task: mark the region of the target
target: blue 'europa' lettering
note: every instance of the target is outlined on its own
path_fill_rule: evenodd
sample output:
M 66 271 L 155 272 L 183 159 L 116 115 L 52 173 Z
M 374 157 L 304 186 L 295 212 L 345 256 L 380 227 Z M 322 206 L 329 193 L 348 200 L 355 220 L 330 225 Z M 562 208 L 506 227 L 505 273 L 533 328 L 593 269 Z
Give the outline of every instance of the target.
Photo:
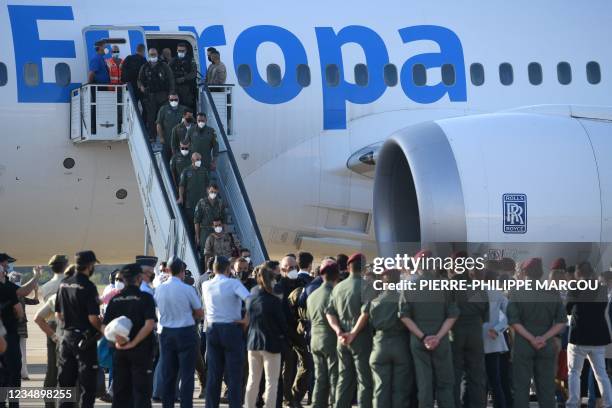
M 68 6 L 33 6 L 9 5 L 8 10 L 11 22 L 11 26 L 14 45 L 18 98 L 18 102 L 24 103 L 37 103 L 64 102 L 69 101 L 70 90 L 81 85 L 77 83 L 71 83 L 69 87 L 60 87 L 54 82 L 44 82 L 44 78 L 38 86 L 31 87 L 26 84 L 24 76 L 24 67 L 26 63 L 35 63 L 41 76 L 43 71 L 42 58 L 76 58 L 74 41 L 66 40 L 40 40 L 38 31 L 37 20 L 74 20 L 72 8 Z

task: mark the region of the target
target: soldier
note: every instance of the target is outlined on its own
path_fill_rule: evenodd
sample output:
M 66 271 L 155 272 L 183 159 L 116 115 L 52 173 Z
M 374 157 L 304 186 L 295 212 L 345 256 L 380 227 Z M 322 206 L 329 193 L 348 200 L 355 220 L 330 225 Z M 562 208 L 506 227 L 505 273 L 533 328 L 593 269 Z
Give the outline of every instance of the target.
M 187 106 L 192 109 L 195 109 L 195 100 L 196 82 L 197 68 L 196 63 L 192 55 L 187 53 L 187 44 L 182 42 L 177 45 L 177 57 L 173 59 L 169 64 L 175 78 L 176 90 L 181 100 Z
M 239 248 L 239 242 L 236 241 L 231 233 L 224 232 L 222 220 L 218 218 L 213 220 L 213 233 L 209 235 L 205 242 L 204 251 L 205 263 L 210 257 L 221 256 L 229 258 Z
M 314 386 L 312 402 L 312 408 L 327 408 L 331 402 L 333 404 L 337 379 L 338 364 L 336 351 L 337 337 L 327 322 L 326 313 L 333 287 L 337 284 L 339 275 L 337 264 L 329 260 L 319 271 L 324 283 L 307 298 L 307 313 L 310 324 L 310 331 L 311 335 L 310 346 L 314 362 Z
M 202 199 L 208 185 L 208 171 L 201 166 L 201 155 L 198 153 L 193 153 L 191 157 L 192 165 L 184 170 L 181 175 L 179 182 L 179 196 L 177 203 L 182 205 L 184 211 L 186 226 L 189 230 L 190 236 L 194 236 L 194 214 L 195 208 L 200 199 Z
M 171 152 L 173 155 L 179 152 L 180 142 L 186 140 L 191 140 L 191 134 L 195 127 L 193 126 L 194 120 L 193 115 L 193 111 L 189 108 L 185 108 L 183 114 L 182 121 L 177 124 L 171 131 L 171 145 L 170 143 Z M 197 152 L 193 148 L 193 144 L 192 147 L 193 152 Z
M 119 273 L 117 280 L 122 281 L 125 285 L 124 289 L 110 300 L 105 313 L 102 329 L 116 318 L 123 316 L 128 317 L 133 324 L 128 339 L 122 339 L 115 343 L 115 351 L 113 355 L 113 405 L 120 406 L 147 407 L 151 406 L 153 356 L 154 341 L 152 333 L 156 323 L 155 303 L 152 295 L 140 290 L 143 270 L 139 264 L 134 263 L 124 266 Z
M 399 318 L 399 303 L 400 293 L 396 290 L 386 290 L 369 304 L 366 310 L 368 314 L 370 323 L 375 331 L 372 352 L 369 359 L 374 384 L 373 391 L 373 408 L 400 408 L 406 406 L 411 394 L 412 384 L 411 380 L 414 376 L 412 359 L 410 353 L 410 337 L 409 332 Z M 382 281 L 388 283 L 400 283 L 400 270 L 386 270 L 382 277 Z
M 157 49 L 149 48 L 149 59 L 141 68 L 138 75 L 138 85 L 140 90 L 144 95 L 143 106 L 146 112 L 147 124 L 147 129 L 151 138 L 156 132 L 155 122 L 159 109 L 167 100 L 170 93 L 174 93 L 175 88 L 174 77 L 168 65 L 159 60 Z
M 199 112 L 197 115 L 197 126 L 190 134 L 192 146 L 192 150 L 201 154 L 204 167 L 210 170 L 215 170 L 216 166 L 216 159 L 219 153 L 219 147 L 215 130 L 211 127 L 207 126 L 207 118 L 205 113 Z
M 213 220 L 219 219 L 223 225 L 225 222 L 225 209 L 223 201 L 218 195 L 218 187 L 215 183 L 208 185 L 208 193 L 207 198 L 200 199 L 196 206 L 194 218 L 195 240 L 197 246 L 201 246 L 202 251 L 208 237 L 214 230 L 213 227 Z
M 80 392 L 79 407 L 94 407 L 98 367 L 97 348 L 96 341 L 101 328 L 99 300 L 96 286 L 90 279 L 94 272 L 95 263 L 99 263 L 93 251 L 82 251 L 76 254 L 76 273 L 64 279 L 60 285 L 57 296 L 55 311 L 59 321 L 63 321 L 64 335 L 61 341 L 59 356 L 58 385 L 62 387 L 73 387 L 79 384 Z
M 335 408 L 350 407 L 355 391 L 356 384 L 358 384 L 358 397 L 359 407 L 372 408 L 372 378 L 368 360 L 372 346 L 372 332 L 367 320 L 367 315 L 360 313 L 369 300 L 370 295 L 362 276 L 362 271 L 365 267 L 365 256 L 357 252 L 348 259 L 349 276 L 337 285 L 332 292 L 326 315 L 330 325 L 337 335 L 339 340 L 337 345 L 338 361 L 338 379 L 334 404 Z
M 157 113 L 156 125 L 157 135 L 160 142 L 163 146 L 162 152 L 165 158 L 169 158 L 172 156 L 173 152 L 171 148 L 171 141 L 172 131 L 182 120 L 187 107 L 179 104 L 180 100 L 178 96 L 175 92 L 171 92 L 168 97 L 168 103 L 162 106 Z
M 512 350 L 512 362 L 514 394 L 514 407 L 521 408 L 529 406 L 529 394 L 531 379 L 534 379 L 539 406 L 543 408 L 551 408 L 556 406 L 555 397 L 555 359 L 552 338 L 560 332 L 565 326 L 567 319 L 560 295 L 556 290 L 528 290 L 522 289 L 511 292 L 507 311 L 509 325 L 515 330 L 514 342 Z M 519 271 L 519 278 L 532 282 L 533 287 L 543 274 L 542 261 L 538 258 L 531 258 L 522 264 Z
M 400 302 L 400 318 L 411 333 L 410 340 L 410 347 L 414 363 L 418 394 L 419 407 L 428 408 L 434 408 L 434 394 L 440 408 L 454 407 L 454 397 L 453 392 L 454 378 L 451 349 L 448 334 L 459 314 L 459 310 L 453 301 L 452 294 L 447 291 L 437 291 L 425 289 L 421 290 L 412 290 L 407 293 L 403 293 Z M 425 269 L 418 269 L 419 277 L 415 282 L 418 289 L 422 280 L 432 281 L 440 278 L 432 271 Z M 423 250 L 416 254 L 415 258 L 431 256 L 431 252 Z
M 175 186 L 178 186 L 181 174 L 187 168 L 191 165 L 191 153 L 192 155 L 191 146 L 188 139 L 180 142 L 180 147 L 179 152 L 173 155 L 170 161 L 170 169 L 173 179 Z
M 454 301 L 461 312 L 451 331 L 451 342 L 453 357 L 453 365 L 455 372 L 455 384 L 454 388 L 455 408 L 461 408 L 464 404 L 468 407 L 479 408 L 486 406 L 486 376 L 482 330 L 483 324 L 488 321 L 489 305 L 486 292 L 479 290 L 459 290 L 454 293 Z M 462 280 L 473 281 L 467 271 L 456 272 L 455 270 L 448 270 L 449 278 L 453 280 Z M 466 251 L 458 251 L 452 257 L 457 263 L 468 257 Z M 466 377 L 466 400 L 462 402 L 461 393 L 461 384 L 464 373 Z

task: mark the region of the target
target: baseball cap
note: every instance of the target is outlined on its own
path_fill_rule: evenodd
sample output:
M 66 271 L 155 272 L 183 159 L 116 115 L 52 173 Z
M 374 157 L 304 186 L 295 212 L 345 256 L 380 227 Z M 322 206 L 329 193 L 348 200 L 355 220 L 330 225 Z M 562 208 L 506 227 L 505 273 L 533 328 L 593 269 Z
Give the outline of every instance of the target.
M 135 257 L 135 263 L 141 266 L 144 266 L 155 267 L 158 261 L 158 258 L 154 256 L 148 256 L 140 255 Z
M 8 261 L 8 263 L 13 263 L 17 260 L 6 253 L 0 253 L 0 262 L 3 262 Z
M 122 267 L 119 273 L 122 276 L 128 278 L 134 277 L 142 273 L 142 266 L 137 263 L 131 263 L 133 264 L 128 264 Z
M 95 254 L 92 250 L 85 250 L 76 253 L 75 260 L 77 265 L 86 265 L 92 263 L 100 263 Z

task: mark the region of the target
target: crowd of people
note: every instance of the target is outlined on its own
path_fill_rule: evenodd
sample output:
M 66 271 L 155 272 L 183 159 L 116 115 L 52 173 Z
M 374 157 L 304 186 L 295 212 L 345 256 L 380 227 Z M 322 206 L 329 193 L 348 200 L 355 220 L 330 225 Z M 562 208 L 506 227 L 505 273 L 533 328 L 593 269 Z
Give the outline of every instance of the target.
M 486 407 L 490 400 L 494 407 L 525 408 L 534 398 L 541 407 L 581 407 L 581 380 L 588 390 L 589 406 L 612 407 L 612 391 L 608 374 L 610 337 L 610 298 L 607 287 L 612 280 L 612 270 L 598 275 L 587 261 L 568 268 L 562 258 L 555 261 L 547 272 L 538 257 L 517 264 L 511 259 L 489 260 L 485 269 L 460 273 L 450 270 L 385 271 L 376 276 L 361 253 L 326 257 L 315 267 L 313 255 L 305 251 L 253 267 L 248 249 L 244 249 L 233 259 L 220 255 L 208 258 L 204 273 L 194 276 L 177 256 L 163 262 L 152 256 L 141 256 L 111 274 L 111 280 L 100 296 L 91 279 L 98 259 L 93 251 L 78 252 L 71 266 L 66 255 L 54 255 L 49 262 L 54 277 L 39 287 L 43 302 L 34 320 L 47 337 L 47 368 L 44 387 L 80 387 L 80 406 L 91 407 L 98 396 L 118 407 L 150 407 L 152 401 L 161 401 L 164 406 L 192 407 L 196 375 L 206 407 L 217 407 L 224 401 L 231 407 L 349 407 L 357 403 L 360 407 Z M 37 289 L 41 268 L 36 266 L 29 282 L 12 282 L 14 258 L 3 252 L 0 256 L 1 334 L 0 339 L 0 386 L 20 387 L 22 360 L 18 325 L 23 319 L 23 298 Z M 401 279 L 424 280 L 453 279 L 478 280 L 601 280 L 597 288 L 564 292 L 551 289 L 505 292 L 498 290 L 435 291 L 424 289 L 399 292 L 386 284 L 386 291 L 374 291 L 374 280 L 397 284 Z M 100 366 L 108 369 L 110 386 L 106 388 L 103 375 Z M 431 252 L 421 251 L 415 257 L 432 257 Z M 454 257 L 467 257 L 467 253 L 457 252 Z M 590 368 L 582 370 L 587 359 Z

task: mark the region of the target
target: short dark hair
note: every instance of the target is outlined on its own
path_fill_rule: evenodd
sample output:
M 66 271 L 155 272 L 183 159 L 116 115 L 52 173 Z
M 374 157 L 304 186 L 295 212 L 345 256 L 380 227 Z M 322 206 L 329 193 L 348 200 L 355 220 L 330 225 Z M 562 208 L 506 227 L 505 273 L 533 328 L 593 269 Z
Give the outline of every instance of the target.
M 336 261 L 338 265 L 339 270 L 342 271 L 347 270 L 348 265 L 348 261 L 349 257 L 345 254 L 341 254 L 343 253 L 336 255 Z
M 219 188 L 217 184 L 213 182 L 209 184 L 208 187 L 209 188 L 213 188 L 217 190 L 219 190 Z
M 579 263 L 576 268 L 576 274 L 578 274 L 583 277 L 588 278 L 592 277 L 595 273 L 590 262 L 586 261 Z
M 271 269 L 275 269 L 279 267 L 280 263 L 277 261 L 273 260 L 269 260 L 265 262 L 265 266 Z
M 221 217 L 218 216 L 213 218 L 213 222 L 216 222 L 217 221 L 222 223 L 223 221 Z
M 145 45 L 141 43 L 137 45 L 136 50 L 137 52 L 141 52 L 145 50 Z
M 298 262 L 297 262 L 300 269 L 307 269 L 310 265 L 311 267 L 314 258 L 312 254 L 308 252 L 304 251 L 300 251 L 297 256 Z
M 289 253 L 284 256 L 286 257 L 290 257 L 296 259 L 297 259 L 296 255 L 293 253 Z
M 187 43 L 185 42 L 180 42 L 177 44 L 177 48 L 181 47 L 188 48 L 187 45 Z
M 225 272 L 230 265 L 230 264 L 229 260 L 225 257 L 219 256 L 218 257 L 214 257 L 213 270 L 215 274 L 221 273 L 225 273 Z
M 217 51 L 215 47 L 208 47 L 207 50 L 207 52 L 212 52 Z
M 206 118 L 207 116 L 205 112 L 197 112 L 197 116 L 201 116 Z
M 183 117 L 184 116 L 189 113 L 193 114 L 193 110 L 189 108 L 186 108 L 183 113 Z
M 51 269 L 53 273 L 61 273 L 65 270 L 68 263 L 66 262 L 56 262 L 52 264 L 51 265 Z
M 249 252 L 249 253 L 251 252 L 250 249 L 243 247 L 241 247 L 239 251 L 241 253 L 245 252 Z

